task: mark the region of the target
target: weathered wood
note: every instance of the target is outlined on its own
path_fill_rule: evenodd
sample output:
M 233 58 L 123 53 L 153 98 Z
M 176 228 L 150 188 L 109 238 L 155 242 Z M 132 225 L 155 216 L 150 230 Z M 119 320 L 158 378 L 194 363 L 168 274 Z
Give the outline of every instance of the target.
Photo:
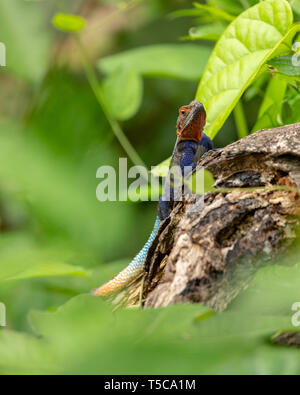
M 283 186 L 300 189 L 300 123 L 267 130 L 259 131 L 217 152 L 210 152 L 198 165 L 197 170 L 202 166 L 214 175 L 216 188 L 242 188 L 223 193 L 209 193 L 204 196 L 204 202 L 201 207 L 201 199 L 194 197 L 189 201 L 177 203 L 171 215 L 161 226 L 158 234 L 150 249 L 145 266 L 144 287 L 143 295 L 145 307 L 156 307 L 179 303 L 200 302 L 220 310 L 224 309 L 228 304 L 248 283 L 251 276 L 261 265 L 272 264 L 289 246 L 295 238 L 295 229 L 298 224 L 297 215 L 300 211 L 300 200 L 297 192 L 290 190 L 279 190 Z

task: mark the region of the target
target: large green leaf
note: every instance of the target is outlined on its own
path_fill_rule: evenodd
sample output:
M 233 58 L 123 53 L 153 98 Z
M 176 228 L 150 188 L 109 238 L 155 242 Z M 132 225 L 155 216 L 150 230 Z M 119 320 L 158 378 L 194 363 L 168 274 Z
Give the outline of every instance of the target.
M 99 63 L 100 70 L 108 74 L 116 71 L 120 66 L 124 66 L 139 74 L 149 77 L 161 77 L 188 80 L 196 80 L 200 78 L 202 74 L 210 53 L 210 48 L 197 46 L 190 44 L 161 44 L 142 47 L 131 50 L 102 59 Z
M 6 45 L 7 65 L 7 70 L 30 82 L 36 82 L 40 80 L 46 69 L 48 61 L 48 54 L 50 41 L 49 32 L 43 26 L 46 22 L 46 16 L 43 4 L 40 4 L 16 0 L 1 0 L 0 5 L 0 40 Z
M 243 311 L 213 314 L 207 308 L 197 305 L 172 306 L 164 309 L 149 310 L 120 310 L 113 314 L 110 307 L 95 297 L 82 295 L 73 299 L 53 313 L 32 312 L 30 316 L 31 323 L 36 333 L 43 336 L 39 339 L 10 332 L 0 332 L 0 350 L 1 354 L 0 367 L 1 372 L 24 372 L 36 370 L 37 373 L 52 372 L 75 374 L 179 374 L 222 373 L 295 373 L 299 367 L 298 353 L 293 350 L 286 350 L 266 344 L 264 339 L 279 329 L 290 327 L 289 316 L 282 314 L 277 315 L 248 313 L 246 306 Z M 14 341 L 18 341 L 18 348 L 14 347 Z
M 205 131 L 212 138 L 216 135 L 235 106 L 245 90 L 257 76 L 262 66 L 285 42 L 295 35 L 300 26 L 292 27 L 293 17 L 292 11 L 288 2 L 284 0 L 266 0 L 247 10 L 236 18 L 228 27 L 216 45 L 204 71 L 197 93 L 197 99 L 203 102 L 208 114 Z
M 299 265 L 292 267 L 282 267 L 273 265 L 258 271 L 248 289 L 233 302 L 227 312 L 214 313 L 208 308 L 196 304 L 192 305 L 171 306 L 166 308 L 139 310 L 126 310 L 120 309 L 113 313 L 110 306 L 100 299 L 86 295 L 76 297 L 54 312 L 31 312 L 30 321 L 35 332 L 43 337 L 38 338 L 9 331 L 0 331 L 0 371 L 5 373 L 28 372 L 42 373 L 95 374 L 187 374 L 214 373 L 291 374 L 299 373 L 299 351 L 271 345 L 271 336 L 279 330 L 294 330 L 291 319 L 294 312 L 291 308 L 293 303 L 298 300 L 299 288 Z M 287 262 L 294 262 L 289 255 Z

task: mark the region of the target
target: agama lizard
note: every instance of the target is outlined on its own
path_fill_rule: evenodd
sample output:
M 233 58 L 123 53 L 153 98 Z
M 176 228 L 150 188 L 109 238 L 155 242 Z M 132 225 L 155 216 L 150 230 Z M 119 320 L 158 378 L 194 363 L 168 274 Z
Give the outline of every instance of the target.
M 130 283 L 141 274 L 148 251 L 158 231 L 161 222 L 168 217 L 173 207 L 175 199 L 175 194 L 170 173 L 171 169 L 175 166 L 179 166 L 184 177 L 186 171 L 195 168 L 200 157 L 207 151 L 213 148 L 212 141 L 202 132 L 206 121 L 206 112 L 201 102 L 194 100 L 188 105 L 184 106 L 179 109 L 179 115 L 177 121 L 177 139 L 171 160 L 169 171 L 170 184 L 165 183 L 164 189 L 158 205 L 157 216 L 151 235 L 142 249 L 125 269 L 118 274 L 111 280 L 106 283 L 99 288 L 93 291 L 93 295 L 100 296 L 108 296 L 113 294 L 120 290 Z

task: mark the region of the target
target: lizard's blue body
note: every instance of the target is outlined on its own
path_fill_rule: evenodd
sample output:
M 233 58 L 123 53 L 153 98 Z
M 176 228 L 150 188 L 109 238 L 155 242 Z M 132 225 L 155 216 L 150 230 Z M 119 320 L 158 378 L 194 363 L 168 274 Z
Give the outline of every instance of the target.
M 191 140 L 177 141 L 175 147 L 171 160 L 170 169 L 177 166 L 180 168 L 181 174 L 183 177 L 195 168 L 200 157 L 206 152 L 214 148 L 211 140 L 203 132 L 202 139 L 199 143 Z M 158 218 L 161 220 L 166 219 L 172 209 L 174 201 L 174 188 L 168 184 L 168 180 L 167 179 L 163 194 L 160 199 L 158 207 Z M 171 181 L 175 182 L 171 176 Z
M 94 295 L 101 296 L 107 296 L 116 292 L 135 279 L 142 271 L 149 249 L 149 248 L 157 234 L 161 222 L 168 217 L 172 209 L 175 200 L 174 195 L 173 180 L 171 175 L 170 180 L 170 185 L 166 181 L 163 194 L 158 205 L 158 214 L 155 221 L 154 227 L 145 245 L 126 268 L 111 280 L 93 292 Z M 192 140 L 187 138 L 181 139 L 179 134 L 173 153 L 171 160 L 170 169 L 176 167 L 180 168 L 181 175 L 185 176 L 187 171 L 189 172 L 195 168 L 200 157 L 207 151 L 213 148 L 212 142 L 201 130 L 200 141 Z M 177 129 L 180 129 L 180 123 L 181 119 L 179 118 L 177 122 Z M 194 103 L 196 103 L 198 107 L 200 102 L 191 102 L 190 106 Z M 205 126 L 200 124 L 199 128 Z M 188 108 L 189 106 L 185 106 L 184 108 Z

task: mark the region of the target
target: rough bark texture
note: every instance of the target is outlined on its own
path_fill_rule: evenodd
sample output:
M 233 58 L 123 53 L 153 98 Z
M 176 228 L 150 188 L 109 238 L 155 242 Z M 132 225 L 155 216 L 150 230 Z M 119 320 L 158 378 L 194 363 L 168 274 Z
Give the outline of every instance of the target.
M 248 283 L 251 276 L 259 266 L 274 263 L 279 254 L 286 250 L 295 238 L 295 230 L 300 209 L 300 200 L 296 191 L 279 188 L 288 187 L 300 189 L 300 123 L 268 130 L 259 131 L 217 152 L 211 151 L 198 165 L 197 169 L 203 167 L 211 172 L 215 179 L 215 188 L 221 189 L 236 188 L 223 193 L 207 193 L 203 199 L 191 195 L 183 202 L 177 203 L 169 218 L 161 225 L 159 232 L 149 251 L 145 267 L 143 299 L 145 307 L 156 307 L 179 303 L 200 302 L 220 310 L 224 309 L 228 304 Z

